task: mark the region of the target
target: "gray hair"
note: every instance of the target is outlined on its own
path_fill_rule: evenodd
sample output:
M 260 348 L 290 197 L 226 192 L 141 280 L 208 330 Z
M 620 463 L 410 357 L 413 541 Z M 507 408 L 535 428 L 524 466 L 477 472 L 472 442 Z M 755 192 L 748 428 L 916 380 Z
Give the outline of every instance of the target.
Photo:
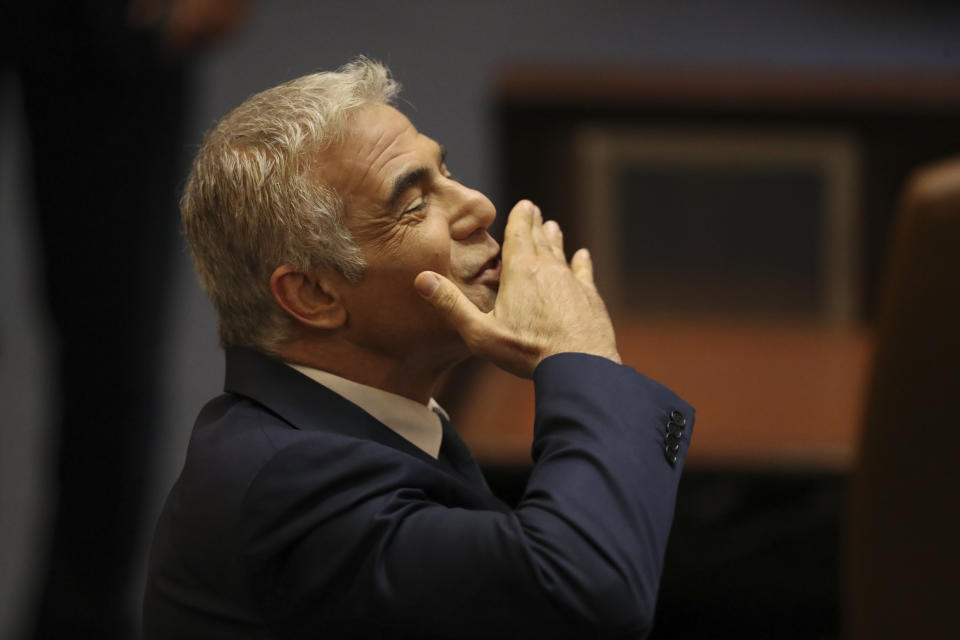
M 324 267 L 333 268 L 354 283 L 362 277 L 366 262 L 346 227 L 344 205 L 336 192 L 316 176 L 311 164 L 318 152 L 344 137 L 350 113 L 368 104 L 390 103 L 400 90 L 385 66 L 360 56 L 335 72 L 317 73 L 298 78 L 252 96 L 218 122 L 205 137 L 193 163 L 180 204 L 184 229 L 200 282 L 218 313 L 221 346 L 253 346 L 269 351 L 290 338 L 293 321 L 272 298 L 269 279 L 276 268 L 287 263 L 304 272 Z

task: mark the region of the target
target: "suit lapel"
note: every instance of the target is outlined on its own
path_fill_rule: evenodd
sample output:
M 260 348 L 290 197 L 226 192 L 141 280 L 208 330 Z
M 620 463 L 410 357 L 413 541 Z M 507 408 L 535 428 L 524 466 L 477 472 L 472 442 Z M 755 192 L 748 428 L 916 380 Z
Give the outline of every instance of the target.
M 443 426 L 443 437 L 439 454 L 440 461 L 449 465 L 453 472 L 460 476 L 476 488 L 488 491 L 490 490 L 479 467 L 466 445 L 446 418 L 438 412 Z
M 302 430 L 321 430 L 351 437 L 371 440 L 408 454 L 457 477 L 475 491 L 493 498 L 478 465 L 467 447 L 445 416 L 439 413 L 443 429 L 439 459 L 435 459 L 379 421 L 358 406 L 280 361 L 254 349 L 231 347 L 226 350 L 226 366 L 225 391 L 250 398 L 274 413 L 295 428 Z
M 254 349 L 231 347 L 226 350 L 226 366 L 225 391 L 250 398 L 278 416 L 293 427 L 302 430 L 320 430 L 355 438 L 368 439 L 410 455 L 454 477 L 460 482 L 462 489 L 472 495 L 475 504 L 506 512 L 510 508 L 492 494 L 475 460 L 448 420 L 441 414 L 443 433 L 439 459 L 435 459 L 411 443 L 356 405 L 285 364 Z

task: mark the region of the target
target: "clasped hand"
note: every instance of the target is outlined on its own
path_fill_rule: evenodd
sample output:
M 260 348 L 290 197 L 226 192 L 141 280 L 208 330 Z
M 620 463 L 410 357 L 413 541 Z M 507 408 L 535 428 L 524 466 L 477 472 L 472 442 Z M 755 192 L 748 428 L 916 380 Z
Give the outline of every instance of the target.
M 506 227 L 502 253 L 502 270 L 499 290 L 494 309 L 488 313 L 481 312 L 449 279 L 430 271 L 421 272 L 415 280 L 415 287 L 455 328 L 472 352 L 519 376 L 530 378 L 539 363 L 551 355 L 567 352 L 589 353 L 620 362 L 611 321 L 594 283 L 592 263 L 588 250 L 579 249 L 568 264 L 564 254 L 562 233 L 556 221 L 543 221 L 539 208 L 525 200 L 518 203 L 510 213 Z

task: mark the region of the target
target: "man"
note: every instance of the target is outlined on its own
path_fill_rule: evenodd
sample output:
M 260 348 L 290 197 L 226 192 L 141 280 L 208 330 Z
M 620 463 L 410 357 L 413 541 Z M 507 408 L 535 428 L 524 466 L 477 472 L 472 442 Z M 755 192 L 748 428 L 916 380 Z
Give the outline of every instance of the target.
M 441 148 L 388 104 L 398 89 L 383 67 L 362 58 L 336 72 L 307 76 L 256 95 L 225 117 L 208 135 L 196 159 L 182 202 L 184 224 L 199 276 L 219 314 L 221 340 L 227 352 L 226 394 L 210 402 L 198 417 L 181 477 L 172 491 L 155 534 L 144 613 L 146 638 L 483 637 L 589 637 L 642 635 L 651 621 L 679 475 L 693 423 L 693 409 L 669 391 L 620 364 L 611 323 L 593 283 L 589 253 L 581 249 L 566 264 L 560 229 L 527 200 L 516 205 L 508 218 L 501 265 L 497 243 L 485 232 L 496 214 L 490 200 L 452 179 Z M 533 473 L 522 501 L 512 511 L 491 495 L 475 463 L 431 397 L 442 374 L 471 351 L 535 382 L 537 398 Z

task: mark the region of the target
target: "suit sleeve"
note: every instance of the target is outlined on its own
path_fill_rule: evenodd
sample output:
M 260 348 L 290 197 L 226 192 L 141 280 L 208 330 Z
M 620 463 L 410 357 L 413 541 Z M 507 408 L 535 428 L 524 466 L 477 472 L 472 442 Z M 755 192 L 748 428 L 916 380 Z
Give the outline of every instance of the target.
M 470 508 L 444 480 L 442 471 L 397 462 L 397 453 L 371 442 L 342 438 L 334 444 L 289 447 L 277 453 L 249 488 L 246 499 L 246 559 L 251 589 L 272 629 L 283 638 L 317 637 L 318 632 L 347 637 L 527 637 L 544 634 L 560 637 L 638 636 L 651 624 L 680 473 L 693 425 L 693 409 L 666 388 L 626 367 L 602 358 L 580 354 L 561 354 L 544 360 L 535 372 L 536 418 L 533 448 L 534 469 L 521 502 L 510 513 Z

